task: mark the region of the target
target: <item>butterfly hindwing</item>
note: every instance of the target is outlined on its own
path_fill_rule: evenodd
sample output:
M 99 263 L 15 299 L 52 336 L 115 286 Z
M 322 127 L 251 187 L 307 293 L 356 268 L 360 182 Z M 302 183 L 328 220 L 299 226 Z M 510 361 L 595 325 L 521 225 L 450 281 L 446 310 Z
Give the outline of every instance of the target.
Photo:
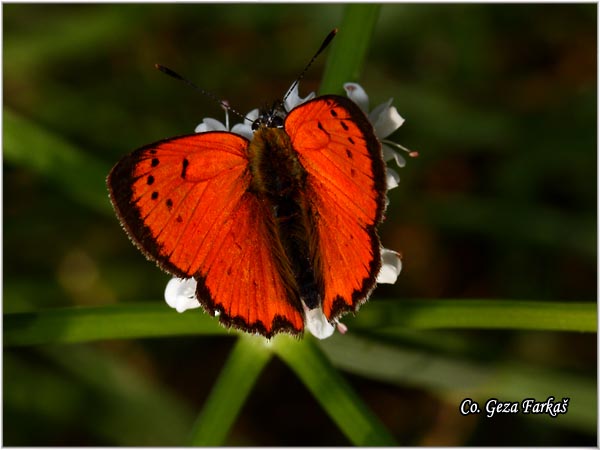
M 381 221 L 385 204 L 385 168 L 381 153 L 381 146 L 374 134 L 373 127 L 358 106 L 345 97 L 327 95 L 307 102 L 292 110 L 285 120 L 285 128 L 302 164 L 307 171 L 306 196 L 310 201 L 316 228 L 315 248 L 312 253 L 318 256 L 323 287 L 323 311 L 328 320 L 333 320 L 346 311 L 355 311 L 364 302 L 375 285 L 375 281 L 380 268 L 381 250 L 376 228 Z
M 303 320 L 300 307 L 290 301 L 290 283 L 279 268 L 277 259 L 281 251 L 273 237 L 272 217 L 261 202 L 248 191 L 250 180 L 247 151 L 249 143 L 244 137 L 225 132 L 209 132 L 164 140 L 139 149 L 121 160 L 109 174 L 108 183 L 112 202 L 129 236 L 148 258 L 155 261 L 163 269 L 181 278 L 195 277 L 198 282 L 197 298 L 210 313 L 220 312 L 220 322 L 248 331 L 270 336 L 279 331 L 287 331 L 295 335 L 303 330 Z

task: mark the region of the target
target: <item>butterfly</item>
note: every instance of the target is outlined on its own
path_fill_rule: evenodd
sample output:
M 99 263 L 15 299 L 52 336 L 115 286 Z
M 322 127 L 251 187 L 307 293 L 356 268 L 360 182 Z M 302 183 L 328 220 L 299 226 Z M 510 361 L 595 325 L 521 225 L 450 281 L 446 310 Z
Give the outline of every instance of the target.
M 382 259 L 380 240 L 377 233 L 386 205 L 386 174 L 381 145 L 367 116 L 351 99 L 336 95 L 323 95 L 302 103 L 288 111 L 284 102 L 277 103 L 252 122 L 252 139 L 227 131 L 211 131 L 169 138 L 139 148 L 119 161 L 112 169 L 107 179 L 111 202 L 128 236 L 149 260 L 156 262 L 161 269 L 179 278 L 193 278 L 196 283 L 195 296 L 204 309 L 226 326 L 270 337 L 283 332 L 300 336 L 306 326 L 321 338 L 333 333 L 333 326 L 344 313 L 356 311 L 364 303 L 375 286 Z

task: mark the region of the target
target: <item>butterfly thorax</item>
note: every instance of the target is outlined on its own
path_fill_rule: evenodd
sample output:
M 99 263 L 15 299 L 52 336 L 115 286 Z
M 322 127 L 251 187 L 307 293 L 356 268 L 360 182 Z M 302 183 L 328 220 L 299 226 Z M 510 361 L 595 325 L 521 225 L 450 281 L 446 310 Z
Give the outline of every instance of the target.
M 311 255 L 316 245 L 314 215 L 310 210 L 305 194 L 307 172 L 302 165 L 288 135 L 284 129 L 261 126 L 255 132 L 248 151 L 251 180 L 249 191 L 256 195 L 261 201 L 267 204 L 273 219 L 274 233 L 280 242 L 284 253 L 279 259 L 288 263 L 291 271 L 294 275 L 294 280 L 288 280 L 296 292 L 310 309 L 320 306 L 323 291 L 315 275 L 320 271 L 310 262 L 315 260 Z
M 294 198 L 304 187 L 306 176 L 306 172 L 300 162 L 296 153 L 293 148 L 289 137 L 283 129 L 261 126 L 254 134 L 248 150 L 250 171 L 252 176 L 251 191 L 268 197 L 274 200 L 284 198 Z

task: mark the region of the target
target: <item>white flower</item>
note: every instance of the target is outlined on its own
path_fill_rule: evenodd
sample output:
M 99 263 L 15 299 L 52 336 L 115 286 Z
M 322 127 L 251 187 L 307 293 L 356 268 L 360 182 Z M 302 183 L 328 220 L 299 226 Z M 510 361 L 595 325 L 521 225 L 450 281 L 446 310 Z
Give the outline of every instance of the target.
M 404 123 L 404 119 L 400 116 L 396 108 L 392 105 L 393 98 L 379 105 L 369 113 L 369 99 L 364 89 L 358 83 L 345 83 L 344 88 L 349 98 L 355 102 L 368 117 L 374 128 L 375 134 L 382 144 L 383 158 L 386 163 L 394 159 L 399 167 L 404 167 L 406 162 L 402 155 L 392 148 L 392 146 L 402 149 L 404 148 L 393 142 L 384 139 L 396 130 Z M 397 172 L 390 168 L 386 168 L 386 179 L 388 191 L 398 186 L 400 178 Z
M 197 299 L 195 294 L 197 282 L 194 278 L 183 279 L 177 278 L 172 278 L 168 283 L 165 290 L 165 299 L 168 305 L 181 313 L 189 309 L 193 309 L 201 306 Z

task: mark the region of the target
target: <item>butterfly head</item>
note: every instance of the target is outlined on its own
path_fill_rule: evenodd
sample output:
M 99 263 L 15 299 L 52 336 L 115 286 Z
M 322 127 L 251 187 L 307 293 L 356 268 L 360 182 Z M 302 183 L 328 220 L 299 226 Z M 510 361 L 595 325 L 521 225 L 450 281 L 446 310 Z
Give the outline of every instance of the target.
M 285 119 L 288 113 L 283 102 L 281 101 L 277 101 L 269 108 L 262 109 L 259 113 L 259 117 L 252 122 L 252 130 L 255 131 L 261 128 L 283 128 Z

